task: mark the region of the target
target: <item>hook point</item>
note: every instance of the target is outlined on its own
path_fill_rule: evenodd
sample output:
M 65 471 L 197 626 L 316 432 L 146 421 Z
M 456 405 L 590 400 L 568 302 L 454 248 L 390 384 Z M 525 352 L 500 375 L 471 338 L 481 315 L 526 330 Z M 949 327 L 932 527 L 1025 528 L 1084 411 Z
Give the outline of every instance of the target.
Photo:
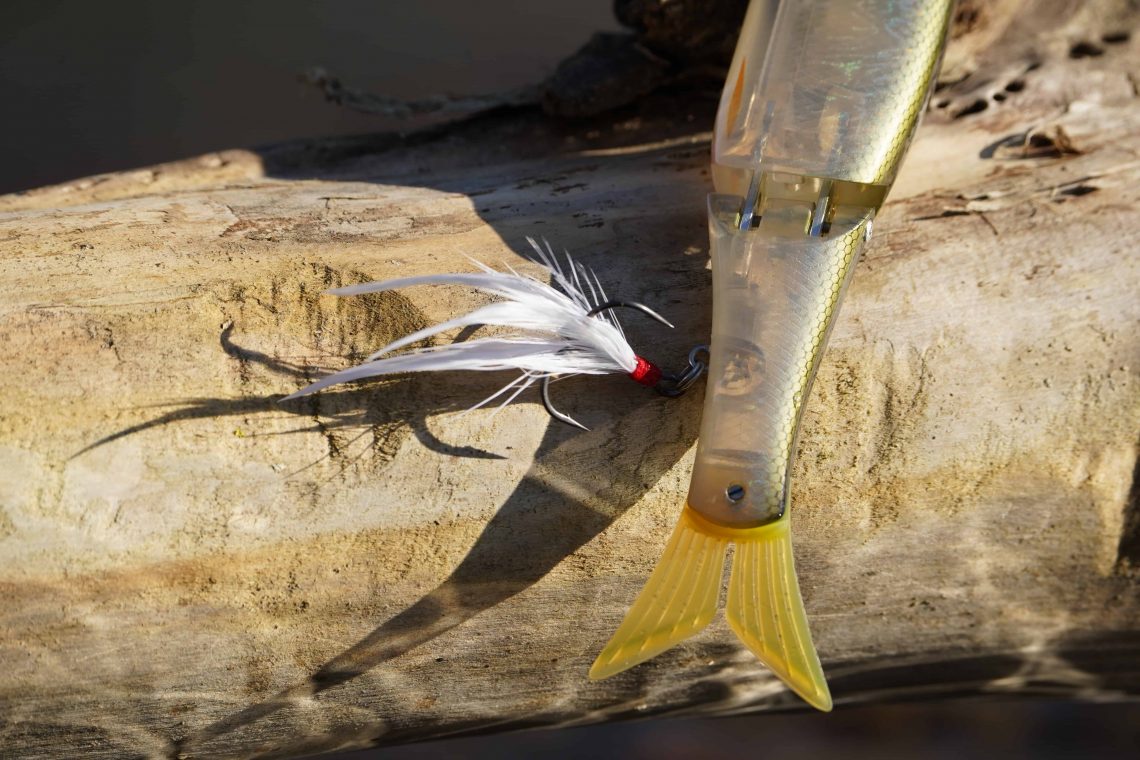
M 541 396 L 544 407 L 550 416 L 555 419 L 566 424 L 576 427 L 584 431 L 589 432 L 589 428 L 568 415 L 559 411 L 554 407 L 549 394 L 549 385 L 554 376 L 548 375 L 543 378 L 541 386 Z

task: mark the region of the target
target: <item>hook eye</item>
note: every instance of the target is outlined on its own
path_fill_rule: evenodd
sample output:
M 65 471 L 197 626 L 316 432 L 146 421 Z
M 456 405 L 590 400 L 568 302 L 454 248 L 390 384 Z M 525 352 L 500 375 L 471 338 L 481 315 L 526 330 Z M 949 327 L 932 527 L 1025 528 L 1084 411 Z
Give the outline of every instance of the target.
M 688 367 L 680 373 L 672 373 L 664 376 L 654 389 L 661 395 L 672 398 L 681 396 L 695 383 L 708 368 L 707 362 L 698 359 L 703 353 L 707 359 L 709 355 L 709 347 L 705 345 L 697 345 L 688 353 Z

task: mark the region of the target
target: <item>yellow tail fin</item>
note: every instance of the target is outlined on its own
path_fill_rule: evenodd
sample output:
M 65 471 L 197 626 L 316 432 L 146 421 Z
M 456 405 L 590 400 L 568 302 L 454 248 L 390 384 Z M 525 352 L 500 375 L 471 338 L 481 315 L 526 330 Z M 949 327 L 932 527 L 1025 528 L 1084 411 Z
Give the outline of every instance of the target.
M 810 634 L 794 569 L 788 518 L 760 528 L 734 529 L 714 525 L 686 507 L 659 563 L 629 613 L 588 673 L 593 680 L 606 678 L 653 657 L 705 628 L 715 615 L 727 546 L 731 542 L 737 544 L 730 581 L 726 614 L 731 628 L 756 656 L 799 696 L 816 708 L 829 712 L 833 704 Z
M 589 677 L 594 680 L 607 678 L 657 655 L 704 629 L 715 616 L 728 543 L 728 538 L 701 531 L 692 511 L 686 507 L 658 564 L 621 625 L 591 667 Z
M 791 689 L 812 706 L 823 711 L 831 711 L 832 700 L 810 633 L 795 572 L 790 537 L 790 522 L 786 516 L 774 524 L 750 530 L 754 537 L 738 538 L 730 579 L 726 615 L 730 626 L 744 644 Z

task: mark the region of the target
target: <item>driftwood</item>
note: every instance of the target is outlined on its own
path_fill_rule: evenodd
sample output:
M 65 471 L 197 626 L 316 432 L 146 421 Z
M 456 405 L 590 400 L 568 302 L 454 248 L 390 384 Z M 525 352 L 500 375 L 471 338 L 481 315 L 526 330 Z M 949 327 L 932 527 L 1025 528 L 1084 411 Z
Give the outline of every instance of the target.
M 7 756 L 273 757 L 481 731 L 683 712 L 716 714 L 800 706 L 717 621 L 700 637 L 612 680 L 589 684 L 584 673 L 652 568 L 685 495 L 702 394 L 665 401 L 620 378 L 560 383 L 560 404 L 594 429 L 588 434 L 551 424 L 534 397 L 501 410 L 458 414 L 506 380 L 487 376 L 404 377 L 279 405 L 279 397 L 411 329 L 478 302 L 472 293 L 435 288 L 341 301 L 320 292 L 341 282 L 470 268 L 465 256 L 519 266 L 527 235 L 545 236 L 596 268 L 614 291 L 655 305 L 679 325 L 671 334 L 631 320 L 632 341 L 668 365 L 709 331 L 704 200 L 712 96 L 673 89 L 590 123 L 558 124 L 529 109 L 499 112 L 416 136 L 306 142 L 260 151 L 234 151 L 0 198 L 0 331 L 7 355 L 0 383 L 0 665 L 0 754 Z M 810 401 L 795 473 L 794 536 L 806 603 L 839 710 L 852 703 L 960 694 L 1043 694 L 1112 700 L 1140 694 L 1140 505 L 1135 484 L 1140 407 L 1140 97 L 1140 40 L 1129 36 L 1137 17 L 1124 3 L 996 2 L 961 15 L 939 93 L 857 273 Z

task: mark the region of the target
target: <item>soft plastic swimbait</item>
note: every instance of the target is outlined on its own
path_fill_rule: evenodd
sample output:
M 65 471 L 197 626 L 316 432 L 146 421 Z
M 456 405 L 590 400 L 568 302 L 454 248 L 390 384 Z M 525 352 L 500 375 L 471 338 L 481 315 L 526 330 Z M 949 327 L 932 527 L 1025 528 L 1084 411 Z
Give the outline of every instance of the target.
M 713 279 L 713 321 L 708 383 L 695 465 L 686 505 L 661 559 L 625 619 L 590 670 L 591 679 L 606 678 L 654 656 L 702 630 L 715 616 L 727 548 L 735 543 L 726 612 L 730 627 L 750 650 L 796 693 L 819 710 L 831 710 L 832 700 L 810 634 L 794 568 L 789 529 L 790 472 L 803 408 L 845 289 L 924 108 L 935 75 L 948 23 L 951 0 L 752 0 L 717 114 L 712 160 L 715 192 L 708 201 Z

